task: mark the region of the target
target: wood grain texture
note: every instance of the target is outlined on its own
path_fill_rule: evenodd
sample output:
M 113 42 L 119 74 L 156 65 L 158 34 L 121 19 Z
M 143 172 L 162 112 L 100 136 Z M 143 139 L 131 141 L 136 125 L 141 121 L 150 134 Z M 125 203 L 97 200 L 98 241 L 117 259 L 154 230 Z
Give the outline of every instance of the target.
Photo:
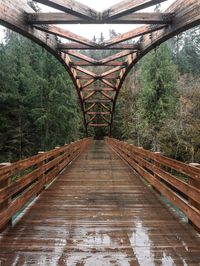
M 58 58 L 65 67 L 71 77 L 77 91 L 83 115 L 83 119 L 87 136 L 89 127 L 87 112 L 85 112 L 88 107 L 83 96 L 83 89 L 89 89 L 93 88 L 93 91 L 105 85 L 116 91 L 112 98 L 111 115 L 108 125 L 110 130 L 110 136 L 116 104 L 119 93 L 125 79 L 132 68 L 141 58 L 157 46 L 176 35 L 184 31 L 200 24 L 200 2 L 196 0 L 175 0 L 171 6 L 163 13 L 155 12 L 149 12 L 143 9 L 165 1 L 163 0 L 124 0 L 109 8 L 102 12 L 99 12 L 81 3 L 71 0 L 35 0 L 35 1 L 54 8 L 56 12 L 48 13 L 34 12 L 27 4 L 27 0 L 0 0 L 0 23 L 20 33 L 38 43 L 44 47 Z M 133 23 L 148 24 L 140 27 L 135 27 L 131 31 L 117 35 L 109 40 L 102 40 L 98 41 L 94 39 L 93 41 L 69 31 L 70 25 L 66 26 L 65 29 L 54 25 L 53 22 L 60 24 L 71 23 L 93 24 L 102 23 L 122 24 Z M 113 55 L 107 58 L 99 59 L 98 54 L 95 50 L 113 50 Z M 104 124 L 105 120 L 103 116 L 99 115 L 93 122 L 92 126 L 99 124 Z M 90 57 L 80 52 L 76 52 L 73 50 L 92 50 Z M 102 102 L 109 98 L 107 94 L 100 93 L 98 96 Z M 92 72 L 90 66 L 97 67 L 97 71 Z M 62 43 L 63 38 L 72 41 L 67 43 Z M 96 111 L 96 106 L 90 111 Z M 94 99 L 91 95 L 90 100 Z M 88 79 L 87 83 L 84 79 Z
M 156 153 L 151 152 L 134 146 L 124 142 L 113 139 L 107 138 L 107 141 L 122 158 L 129 163 L 131 167 L 135 170 L 163 195 L 167 198 L 187 216 L 195 225 L 200 230 L 200 210 L 195 204 L 191 204 L 191 200 L 195 201 L 199 207 L 200 201 L 200 191 L 198 187 L 194 186 L 192 182 L 184 181 L 183 177 L 181 178 L 171 174 L 171 169 L 176 170 L 177 173 L 182 173 L 186 174 L 189 179 L 197 180 L 200 184 L 200 169 L 168 158 Z M 168 162 L 166 165 L 163 161 Z M 184 168 L 188 171 L 183 171 Z M 180 164 L 183 167 L 179 167 Z M 195 175 L 191 174 L 195 172 Z
M 1 179 L 0 184 L 0 229 L 4 227 L 7 222 L 12 219 L 12 216 L 24 206 L 30 200 L 41 192 L 60 172 L 80 154 L 91 141 L 91 139 L 87 138 L 89 139 L 80 140 L 60 148 L 56 148 L 49 152 L 42 153 L 37 156 L 31 157 L 22 161 L 17 162 L 2 168 L 0 174 Z M 13 181 L 11 181 L 11 177 L 15 177 Z
M 65 265 L 69 266 L 76 265 L 129 265 L 133 266 L 138 265 L 181 265 L 198 266 L 200 261 L 200 238 L 193 228 L 168 207 L 151 189 L 148 185 L 143 182 L 104 142 L 94 141 L 91 147 L 86 151 L 44 191 L 28 209 L 20 220 L 1 235 L 0 240 L 0 262 L 2 266 L 19 265 L 52 265 L 56 266 Z

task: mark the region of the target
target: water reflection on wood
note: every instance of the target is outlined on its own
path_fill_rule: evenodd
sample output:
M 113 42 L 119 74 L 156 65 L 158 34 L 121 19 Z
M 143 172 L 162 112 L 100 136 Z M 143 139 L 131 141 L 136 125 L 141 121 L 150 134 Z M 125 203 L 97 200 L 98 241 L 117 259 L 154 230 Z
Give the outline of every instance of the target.
M 135 265 L 147 266 L 156 265 L 170 266 L 175 265 L 200 265 L 200 241 L 198 235 L 193 228 L 172 212 L 149 188 L 139 177 L 135 175 L 129 167 L 101 141 L 95 141 L 90 148 L 67 169 L 59 177 L 37 200 L 13 228 L 9 228 L 1 234 L 0 243 L 0 265 L 4 266 L 17 265 L 40 265 L 51 266 L 62 265 L 73 266 L 78 265 L 97 266 L 118 265 L 122 266 Z

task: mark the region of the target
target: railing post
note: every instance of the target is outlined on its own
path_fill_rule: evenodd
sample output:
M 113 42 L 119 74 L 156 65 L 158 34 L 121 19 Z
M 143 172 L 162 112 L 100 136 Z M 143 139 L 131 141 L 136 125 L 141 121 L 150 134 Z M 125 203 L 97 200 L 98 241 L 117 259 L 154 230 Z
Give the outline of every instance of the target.
M 7 209 L 9 205 L 10 201 L 11 203 L 11 198 L 7 199 L 7 200 L 2 202 L 1 204 L 0 202 L 0 212 L 1 212 Z M 7 187 L 11 182 L 11 178 L 10 177 L 4 180 L 0 181 L 0 189 Z M 0 232 L 2 231 L 8 226 L 12 224 L 12 219 L 8 221 L 0 228 Z M 10 163 L 1 163 L 0 166 L 0 168 L 7 166 L 9 166 L 12 164 Z
M 63 154 L 64 158 L 65 163 L 68 159 L 68 155 L 67 151 L 68 149 L 67 148 L 68 144 L 66 142 L 64 146 L 65 147 L 64 152 L 64 156 Z
M 198 180 L 191 178 L 189 178 L 189 182 L 188 183 L 194 187 L 200 190 L 200 179 Z M 200 204 L 189 198 L 189 201 L 190 205 L 194 207 L 200 211 Z M 198 227 L 194 225 L 191 220 L 188 219 L 189 224 L 191 224 L 200 234 L 200 228 L 196 228 Z M 191 163 L 188 165 L 200 168 L 200 164 L 198 163 Z
M 38 182 L 41 177 L 43 179 L 45 175 L 44 168 L 45 162 L 45 158 L 43 161 L 37 164 L 38 169 L 41 168 L 42 169 L 42 173 L 38 178 Z M 42 156 L 45 152 L 44 151 L 40 151 L 41 152 L 37 152 L 39 153 L 37 154 Z M 37 197 L 42 191 L 43 190 L 45 189 L 45 186 L 44 187 L 37 193 Z M 46 186 L 46 181 L 45 179 L 45 184 Z
M 153 162 L 156 167 L 161 168 L 161 164 L 155 159 L 154 158 L 154 162 Z M 156 175 L 158 174 L 153 173 L 154 177 L 156 177 L 156 179 L 162 182 L 162 179 L 158 176 Z M 154 187 L 154 191 L 155 189 L 156 191 L 159 195 L 163 195 L 162 194 L 159 190 Z M 159 155 L 162 153 L 160 152 L 154 152 L 155 155 Z
M 54 168 L 59 168 L 59 163 L 56 163 L 54 166 Z M 53 155 L 53 160 L 57 158 L 60 154 L 61 153 L 58 154 L 54 156 Z M 60 146 L 57 146 L 53 149 L 56 150 L 60 149 Z

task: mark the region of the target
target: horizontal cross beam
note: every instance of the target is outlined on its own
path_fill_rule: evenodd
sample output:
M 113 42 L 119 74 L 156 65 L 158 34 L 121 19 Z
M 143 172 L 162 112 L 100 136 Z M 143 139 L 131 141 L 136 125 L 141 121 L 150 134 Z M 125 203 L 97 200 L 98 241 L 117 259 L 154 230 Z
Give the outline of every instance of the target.
M 79 17 L 74 16 L 70 14 L 58 12 L 44 13 L 38 12 L 36 13 L 31 13 L 27 14 L 27 19 L 28 23 L 36 25 L 53 24 L 103 24 L 107 21 L 106 20 L 102 18 L 99 20 L 86 20 Z M 115 19 L 109 20 L 109 24 L 169 24 L 171 21 L 171 14 L 169 13 L 142 12 L 140 13 L 134 13 L 123 16 Z
M 109 100 L 97 99 L 93 99 L 91 100 L 87 100 L 84 102 L 89 103 L 109 103 L 113 101 Z
M 93 127 L 106 127 L 111 125 L 108 124 L 88 124 L 88 126 Z
M 95 115 L 93 114 L 100 115 L 110 115 L 110 112 L 102 112 L 104 111 L 100 112 L 94 112 L 88 111 L 90 112 L 85 112 L 89 115 Z
M 91 45 L 86 45 L 78 43 L 74 43 L 75 42 L 71 43 L 59 43 L 57 47 L 59 51 L 60 50 L 63 50 L 61 51 L 65 52 L 65 50 L 103 50 L 101 49 L 110 50 L 131 50 L 136 51 L 139 49 L 139 45 L 137 44 L 121 44 L 106 46 L 102 44 L 102 45 L 95 44 Z
M 137 12 L 139 13 L 134 13 L 126 15 L 116 19 L 109 21 L 109 24 L 168 24 L 172 23 L 173 13 L 167 13 L 149 12 Z
M 107 81 L 109 78 L 109 80 L 118 79 L 121 77 L 119 76 L 114 75 L 116 74 L 110 74 L 106 76 Z M 77 79 L 83 80 L 87 80 L 92 78 L 91 77 L 87 75 L 81 75 L 79 76 L 78 74 Z M 101 79 L 101 76 L 96 77 L 100 79 Z
M 97 63 L 91 63 L 84 61 L 73 61 L 75 62 L 71 62 L 71 66 L 94 66 L 92 65 L 99 66 L 125 66 L 128 64 L 125 62 L 113 61 L 105 63 L 99 62 L 97 60 Z
M 84 91 L 95 91 L 102 92 L 100 91 L 111 92 L 115 92 L 115 90 L 111 88 L 102 88 L 98 89 L 92 88 L 85 88 Z

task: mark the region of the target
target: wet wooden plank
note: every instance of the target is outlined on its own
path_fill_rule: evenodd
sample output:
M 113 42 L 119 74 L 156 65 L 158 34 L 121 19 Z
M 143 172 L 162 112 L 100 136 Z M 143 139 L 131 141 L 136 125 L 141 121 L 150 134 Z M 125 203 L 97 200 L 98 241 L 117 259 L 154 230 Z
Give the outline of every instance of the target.
M 159 265 L 200 265 L 200 240 L 198 235 L 192 227 L 181 219 L 163 203 L 141 179 L 115 154 L 109 148 L 104 142 L 95 141 L 91 147 L 74 162 L 72 166 L 62 173 L 56 181 L 45 191 L 40 196 L 13 228 L 9 228 L 0 235 L 0 265 L 84 265 Z

